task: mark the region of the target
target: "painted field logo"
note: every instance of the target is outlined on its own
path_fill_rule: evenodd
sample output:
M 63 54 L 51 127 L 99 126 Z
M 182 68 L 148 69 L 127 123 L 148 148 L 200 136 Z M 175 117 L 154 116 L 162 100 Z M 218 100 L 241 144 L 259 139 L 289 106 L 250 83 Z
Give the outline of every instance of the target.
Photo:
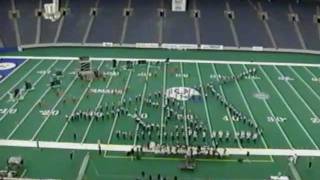
M 255 93 L 254 96 L 256 98 L 262 100 L 266 100 L 270 98 L 270 95 L 264 92 L 257 92 L 259 93 Z
M 2 62 L 4 63 L 0 63 L 0 70 L 7 70 L 12 69 L 16 67 L 16 64 L 11 62 Z
M 190 99 L 193 96 L 198 96 L 201 94 L 198 91 L 192 88 L 186 87 L 174 87 L 167 89 L 166 94 L 167 98 L 171 98 L 182 101 L 186 101 Z

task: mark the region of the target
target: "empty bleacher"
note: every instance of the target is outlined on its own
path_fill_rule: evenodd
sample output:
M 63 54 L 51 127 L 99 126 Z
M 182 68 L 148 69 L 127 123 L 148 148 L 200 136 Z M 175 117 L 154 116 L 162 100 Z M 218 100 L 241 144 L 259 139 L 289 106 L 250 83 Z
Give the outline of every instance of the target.
M 261 2 L 263 8 L 268 14 L 268 22 L 270 26 L 273 35 L 279 48 L 283 48 L 300 49 L 301 47 L 296 33 L 292 22 L 289 21 L 288 12 L 289 14 L 288 5 L 288 1 L 274 1 L 271 3 L 263 1 L 264 2 Z
M 131 8 L 133 10 L 131 15 L 130 16 L 129 15 L 126 35 L 124 41 L 126 43 L 134 43 L 138 42 L 145 43 L 158 43 L 159 24 L 160 18 L 158 9 L 160 6 L 160 1 L 158 0 L 147 0 L 149 1 L 141 0 L 132 0 Z
M 201 0 L 203 1 L 197 3 L 197 6 L 200 11 L 200 16 L 199 21 L 201 41 L 202 44 L 212 44 L 216 45 L 235 46 L 231 30 L 229 26 L 229 24 L 225 17 L 224 13 L 225 7 L 225 2 L 223 1 Z
M 37 43 L 55 43 L 101 43 L 105 42 L 122 43 L 164 43 L 187 44 L 203 44 L 248 47 L 257 46 L 283 48 L 320 50 L 319 19 L 315 18 L 317 3 L 305 2 L 298 4 L 293 1 L 286 0 L 280 1 L 252 1 L 234 0 L 230 1 L 224 0 L 219 1 L 205 0 L 188 0 L 188 12 L 171 12 L 171 0 L 72 0 L 60 0 L 60 7 L 65 11 L 65 15 L 59 20 L 52 22 L 39 17 L 43 14 L 37 14 L 37 9 L 45 3 L 52 2 L 48 0 L 13 0 L 14 4 L 7 0 L 0 2 L 0 22 L 1 26 L 0 35 L 0 46 L 16 47 L 21 41 L 21 45 Z M 289 17 L 289 12 L 297 14 L 297 22 L 292 22 Z M 230 21 L 225 13 L 229 7 L 234 17 Z M 267 19 L 263 22 L 257 13 L 266 12 Z M 16 14 L 10 13 L 15 5 Z M 13 20 L 11 15 L 16 16 Z M 270 42 L 273 38 L 275 43 Z
M 307 47 L 307 49 L 320 50 L 320 39 L 319 34 L 317 29 L 317 25 L 314 20 L 314 16 L 316 13 L 316 4 L 314 3 L 305 3 L 303 7 L 293 4 L 293 10 L 298 14 L 299 20 L 300 29 L 305 42 Z
M 34 44 L 35 42 L 37 18 L 35 13 L 37 8 L 39 7 L 39 0 L 27 0 L 29 1 L 23 0 L 15 0 L 16 9 L 19 11 L 20 15 L 18 19 L 19 30 L 21 39 L 21 44 Z
M 164 22 L 163 27 L 163 43 L 171 43 L 192 44 L 196 44 L 196 36 L 195 31 L 194 20 L 192 16 L 191 15 L 190 11 L 186 12 L 172 12 L 171 9 L 171 0 L 164 0 L 165 14 Z
M 97 43 L 108 42 L 119 43 L 120 41 L 122 30 L 124 17 L 123 14 L 124 8 L 128 6 L 128 1 L 126 0 L 101 0 L 99 2 L 97 14 L 93 23 L 87 42 L 92 43 Z
M 53 22 L 49 20 L 42 19 L 41 24 L 40 42 L 41 43 L 53 43 L 55 40 L 56 35 L 60 21 L 59 20 L 54 22 Z M 61 0 L 60 3 L 60 7 L 64 8 L 66 5 L 66 0 Z
M 9 10 L 12 10 L 10 1 L 5 0 L 1 0 L 0 3 L 0 22 L 1 26 L 0 33 L 0 37 L 3 42 L 3 45 L 6 47 L 13 47 L 17 46 L 14 27 L 13 25 L 13 21 L 9 18 Z
M 262 22 L 259 18 L 258 16 L 257 7 L 253 4 L 249 5 L 248 1 L 240 1 L 236 0 L 238 1 L 229 1 L 232 10 L 234 10 L 235 16 L 234 22 L 236 31 L 239 39 L 239 43 L 240 47 L 262 46 L 265 47 L 272 47 L 270 40 L 267 35 L 266 29 L 264 27 Z M 250 22 L 249 24 L 247 23 Z
M 59 37 L 58 42 L 81 42 L 87 28 L 90 17 L 90 12 L 91 8 L 95 6 L 95 0 L 69 0 L 67 11 L 66 15 L 64 16 L 64 20 L 62 28 Z

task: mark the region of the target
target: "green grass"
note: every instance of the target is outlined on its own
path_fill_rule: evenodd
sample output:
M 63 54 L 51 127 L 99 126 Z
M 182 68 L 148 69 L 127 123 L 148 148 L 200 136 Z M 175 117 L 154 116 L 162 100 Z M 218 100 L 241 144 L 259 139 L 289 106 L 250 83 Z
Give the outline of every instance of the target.
M 120 67 L 126 64 L 120 62 L 117 76 L 108 76 L 106 80 L 94 80 L 89 89 L 124 89 L 127 83 L 128 91 L 124 94 L 115 95 L 96 93 L 87 93 L 88 83 L 78 79 L 74 80 L 74 71 L 78 66 L 77 62 L 63 61 L 30 60 L 0 85 L 0 95 L 5 93 L 26 73 L 37 64 L 39 65 L 25 78 L 33 82 L 38 81 L 34 90 L 28 93 L 23 100 L 18 103 L 8 101 L 8 96 L 0 100 L 0 109 L 12 107 L 18 111 L 14 114 L 0 114 L 0 138 L 27 140 L 32 139 L 50 141 L 95 143 L 100 139 L 102 143 L 121 144 L 133 144 L 135 140 L 118 138 L 115 134 L 117 130 L 129 132 L 135 135 L 137 126 L 132 118 L 124 116 L 97 121 L 81 120 L 69 123 L 65 122 L 65 115 L 69 115 L 74 109 L 82 110 L 95 109 L 101 98 L 103 104 L 117 104 L 121 99 L 127 101 L 130 97 L 134 100 L 128 107 L 130 114 L 136 110 L 149 114 L 145 121 L 156 124 L 166 123 L 161 107 L 155 108 L 139 101 L 135 102 L 134 97 L 140 95 L 146 98 L 158 91 L 178 86 L 192 87 L 204 85 L 210 82 L 218 83 L 214 77 L 218 74 L 225 75 L 239 74 L 249 68 L 256 68 L 258 72 L 257 77 L 230 83 L 216 87 L 237 109 L 254 121 L 263 129 L 264 136 L 255 143 L 244 141 L 241 146 L 247 148 L 275 148 L 316 149 L 320 144 L 318 129 L 319 124 L 311 121 L 318 112 L 320 89 L 320 83 L 311 79 L 320 76 L 319 68 L 313 67 L 288 67 L 249 65 L 245 65 L 178 63 L 137 65 L 133 70 L 127 70 Z M 167 158 L 148 155 L 139 161 L 118 153 L 109 152 L 106 157 L 101 156 L 96 152 L 91 152 L 89 164 L 84 179 L 135 179 L 143 171 L 156 177 L 158 173 L 171 179 L 176 175 L 181 179 L 263 179 L 280 172 L 290 175 L 286 157 L 274 157 L 274 161 L 270 161 L 270 157 L 250 157 L 242 163 L 237 162 L 239 157 L 231 157 L 227 159 L 198 159 L 196 172 L 183 172 L 178 169 L 179 165 L 183 162 L 181 158 Z M 4 167 L 6 158 L 11 155 L 22 155 L 26 160 L 25 164 L 27 171 L 25 177 L 75 179 L 85 153 L 77 150 L 73 160 L 69 159 L 70 150 L 65 150 L 21 148 L 11 148 L 5 147 L 0 149 L 0 167 Z M 168 56 L 178 58 L 191 58 L 204 59 L 209 57 L 230 59 L 244 60 L 250 57 L 258 57 L 262 60 L 277 58 L 281 61 L 292 61 L 304 59 L 308 62 L 316 62 L 313 56 L 309 55 L 274 54 L 240 53 L 212 52 L 191 52 L 169 51 L 149 50 L 145 54 L 137 50 L 115 49 L 108 49 L 104 52 L 90 48 L 90 53 L 98 55 L 129 57 L 151 57 L 158 58 Z M 251 130 L 248 126 L 240 122 L 225 121 L 229 114 L 211 94 L 205 87 L 204 94 L 200 90 L 200 100 L 194 101 L 190 100 L 180 104 L 187 112 L 191 111 L 208 131 L 229 131 L 233 137 L 234 131 Z M 48 90 L 48 82 L 51 74 L 41 74 L 42 70 L 65 69 L 62 85 L 63 96 L 57 96 L 54 90 Z M 297 165 L 298 170 L 303 179 L 316 179 L 320 174 L 315 170 L 320 164 L 318 159 L 312 159 L 314 165 L 311 169 L 307 168 L 309 158 L 300 158 Z M 166 127 L 164 131 L 169 134 L 175 131 L 175 126 L 179 125 L 182 129 L 189 125 L 189 121 L 168 120 Z M 34 50 L 23 52 L 23 55 L 49 55 L 45 53 L 67 55 L 60 48 L 42 51 Z M 104 72 L 113 72 L 110 62 L 95 61 L 92 66 Z M 189 144 L 196 145 L 209 145 L 213 143 L 210 138 L 194 140 L 189 140 Z M 58 115 L 46 117 L 38 111 L 51 109 L 56 105 L 55 109 L 60 111 Z M 163 144 L 185 144 L 186 140 L 182 138 L 172 141 L 161 136 Z M 223 139 L 219 146 L 226 147 L 239 147 L 238 142 L 232 139 L 227 142 Z M 264 101 L 254 96 L 259 92 L 265 93 L 270 97 Z M 271 116 L 285 118 L 285 122 L 269 122 Z M 293 79 L 288 81 L 279 80 L 280 73 Z M 160 144 L 160 139 L 155 132 L 150 139 Z M 135 144 L 144 144 L 148 142 L 148 137 L 144 141 L 141 136 Z M 74 54 L 83 55 L 78 49 L 74 48 Z M 41 97 L 42 107 L 36 103 Z M 73 133 L 77 133 L 77 140 L 73 139 Z M 83 99 L 78 102 L 80 95 L 84 95 Z M 162 98 L 153 101 L 162 103 Z M 71 101 L 73 97 L 77 98 L 76 102 Z M 142 74 L 147 74 L 151 75 L 147 78 Z M 141 135 L 141 127 L 137 132 Z M 207 99 L 202 98 L 208 93 Z M 18 86 L 23 87 L 23 81 Z

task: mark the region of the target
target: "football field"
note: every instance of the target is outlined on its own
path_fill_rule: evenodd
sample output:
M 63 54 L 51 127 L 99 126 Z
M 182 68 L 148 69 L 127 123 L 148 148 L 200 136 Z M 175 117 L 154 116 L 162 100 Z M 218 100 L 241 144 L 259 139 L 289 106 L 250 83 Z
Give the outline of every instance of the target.
M 2 57 L 0 63 L 12 63 L 13 59 L 20 64 L 0 82 L 0 169 L 5 168 L 5 160 L 11 155 L 21 155 L 25 160 L 25 169 L 20 175 L 24 177 L 37 178 L 73 179 L 82 176 L 86 179 L 148 179 L 150 175 L 156 180 L 159 174 L 167 179 L 208 179 L 266 179 L 271 175 L 284 175 L 306 179 L 316 179 L 319 175 L 316 169 L 320 166 L 319 110 L 320 94 L 320 65 L 315 62 L 266 61 L 238 60 L 236 55 L 233 60 L 202 59 L 192 58 L 169 58 L 150 57 L 132 58 L 128 52 L 127 57 L 91 57 L 92 68 L 103 75 L 90 80 L 82 80 L 77 74 L 80 68 L 78 57 L 66 56 L 43 56 L 19 55 Z M 183 154 L 162 153 L 157 147 L 171 148 L 204 147 L 213 149 L 219 154 L 195 156 L 196 165 L 194 171 L 184 171 L 179 168 L 186 161 Z M 51 87 L 50 83 L 59 71 L 63 74 L 58 76 L 62 84 L 58 87 Z M 143 150 L 139 156 L 126 153 L 141 146 Z M 296 157 L 297 161 L 294 167 L 289 166 L 289 157 Z M 33 89 L 23 91 L 26 82 L 31 82 Z M 20 89 L 18 98 L 13 98 L 15 89 Z M 155 148 L 150 147 L 150 143 L 155 144 Z

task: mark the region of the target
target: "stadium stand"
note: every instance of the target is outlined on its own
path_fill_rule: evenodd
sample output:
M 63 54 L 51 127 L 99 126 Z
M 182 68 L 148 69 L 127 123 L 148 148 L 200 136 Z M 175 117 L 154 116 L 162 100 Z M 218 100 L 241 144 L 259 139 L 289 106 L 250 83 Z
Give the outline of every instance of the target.
M 128 2 L 126 1 L 113 0 L 110 0 L 106 1 L 99 1 L 98 12 L 97 10 L 97 15 L 93 23 L 90 33 L 88 37 L 88 42 L 91 43 L 112 42 L 115 43 L 119 43 L 123 25 L 123 10 L 126 6 L 127 8 Z
M 319 33 L 317 29 L 316 19 L 314 19 L 314 15 L 316 14 L 316 4 L 314 3 L 308 2 L 310 3 L 305 3 L 303 7 L 300 6 L 295 4 L 292 4 L 294 12 L 298 14 L 299 20 L 299 26 L 307 47 L 307 49 L 319 50 L 320 49 L 319 42 L 320 38 L 319 37 Z
M 53 22 L 49 20 L 46 20 L 42 19 L 41 24 L 40 42 L 41 43 L 52 43 L 56 40 L 55 39 L 57 33 L 58 27 L 61 21 L 61 19 L 58 21 Z M 66 2 L 64 1 L 60 1 L 60 6 L 64 8 L 66 6 Z
M 276 40 L 277 46 L 280 48 L 285 48 L 300 49 L 301 47 L 296 33 L 295 32 L 294 28 L 293 23 L 289 21 L 288 12 L 289 14 L 288 7 L 288 2 L 286 1 L 278 1 L 270 3 L 266 2 L 261 2 L 263 8 L 268 14 L 269 19 L 268 20 L 272 33 Z
M 50 0 L 32 0 L 27 2 L 22 0 L 0 1 L 0 23 L 5 27 L 0 30 L 0 47 L 15 47 L 20 44 L 24 45 L 50 43 L 99 43 L 108 42 L 124 44 L 147 43 L 164 43 L 204 45 L 221 45 L 230 47 L 246 47 L 261 46 L 265 48 L 306 49 L 318 50 L 320 46 L 319 23 L 316 16 L 317 10 L 315 2 L 305 2 L 297 4 L 287 0 L 279 1 L 219 1 L 203 0 L 199 1 L 189 0 L 187 13 L 171 12 L 171 0 L 158 1 L 154 0 L 147 1 L 139 0 L 126 1 L 110 0 L 99 1 L 95 0 L 91 1 L 83 0 L 60 0 L 60 6 L 64 14 L 60 20 L 54 22 L 41 18 L 42 12 L 38 9 Z M 292 15 L 296 16 L 296 20 L 292 22 Z M 225 11 L 229 10 L 230 15 Z M 18 10 L 13 11 L 14 7 Z
M 87 28 L 90 17 L 90 10 L 94 5 L 95 1 L 79 0 L 70 0 L 68 6 L 68 10 L 66 15 L 65 16 L 64 21 L 58 41 L 59 42 L 81 42 L 82 39 Z
M 163 43 L 171 43 L 192 44 L 196 44 L 196 37 L 195 30 L 194 21 L 190 13 L 178 12 L 172 12 L 171 9 L 171 1 L 169 0 L 164 0 L 164 5 L 166 13 L 164 20 L 163 29 L 164 27 L 163 39 Z
M 0 25 L 5 28 L 1 28 L 0 33 L 1 38 L 5 47 L 16 47 L 17 45 L 17 44 L 14 32 L 15 32 L 13 24 L 13 22 L 9 17 L 9 10 L 11 10 L 11 5 L 10 1 L 0 1 Z
M 204 44 L 211 44 L 220 45 L 231 46 L 235 46 L 232 36 L 232 33 L 228 23 L 224 15 L 225 6 L 225 2 L 224 1 L 220 1 L 214 2 L 210 0 L 204 0 L 200 3 L 197 3 L 197 7 L 199 8 L 200 12 L 199 24 L 200 28 L 201 43 Z
M 246 47 L 255 46 L 272 47 L 270 40 L 267 35 L 266 31 L 263 26 L 263 24 L 259 18 L 256 5 L 252 3 L 251 5 L 246 1 L 230 1 L 229 3 L 231 7 L 232 11 L 234 8 L 235 14 L 235 19 L 234 21 L 236 30 L 239 38 L 239 42 L 240 46 Z M 250 22 L 250 26 L 247 25 L 247 22 Z M 251 36 L 254 34 L 256 36 Z
M 36 10 L 39 6 L 39 1 L 37 0 L 31 0 L 27 1 L 23 0 L 17 0 L 15 1 L 16 9 L 19 11 L 20 15 L 18 19 L 17 19 L 19 27 L 19 29 L 21 40 L 21 44 L 31 44 L 35 43 L 36 29 L 37 19 L 36 14 Z
M 143 0 L 132 0 L 132 2 L 131 6 L 133 11 L 132 10 L 132 15 L 128 18 L 128 22 L 126 36 L 124 42 L 127 43 L 134 43 L 138 42 L 145 43 L 158 43 L 158 35 L 160 27 L 159 25 L 160 17 L 159 13 L 160 14 L 158 10 L 160 6 L 160 1 L 156 0 L 151 0 L 147 1 Z M 143 21 L 140 20 L 143 19 Z

